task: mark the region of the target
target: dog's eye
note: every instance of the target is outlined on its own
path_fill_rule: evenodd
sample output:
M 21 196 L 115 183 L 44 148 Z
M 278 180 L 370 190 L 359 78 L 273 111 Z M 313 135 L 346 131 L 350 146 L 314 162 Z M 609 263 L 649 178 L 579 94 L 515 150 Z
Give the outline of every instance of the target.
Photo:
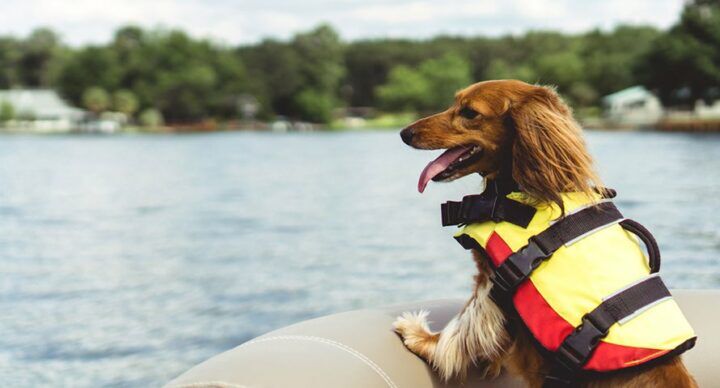
M 467 119 L 473 119 L 478 116 L 479 113 L 471 108 L 465 106 L 460 109 L 459 114 L 461 116 Z

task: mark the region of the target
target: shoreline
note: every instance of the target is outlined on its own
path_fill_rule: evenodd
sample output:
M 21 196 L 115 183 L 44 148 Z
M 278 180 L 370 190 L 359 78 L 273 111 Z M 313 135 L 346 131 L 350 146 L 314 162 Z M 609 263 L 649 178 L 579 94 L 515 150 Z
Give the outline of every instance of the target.
M 327 124 L 288 121 L 276 122 L 255 121 L 242 123 L 235 120 L 224 122 L 219 122 L 212 120 L 194 123 L 173 124 L 155 127 L 127 126 L 116 131 L 108 132 L 83 130 L 79 128 L 66 130 L 41 130 L 24 127 L 0 127 L 0 135 L 115 135 L 138 134 L 189 134 L 231 132 L 258 132 L 281 133 L 324 132 L 364 132 L 397 130 L 415 120 L 404 113 L 401 117 L 381 118 L 369 120 L 360 124 L 348 125 L 346 119 L 340 120 Z M 593 118 L 588 120 L 580 120 L 580 125 L 584 130 L 593 131 L 616 132 L 662 132 L 685 133 L 720 133 L 720 119 L 664 119 L 654 124 L 637 125 L 609 122 Z

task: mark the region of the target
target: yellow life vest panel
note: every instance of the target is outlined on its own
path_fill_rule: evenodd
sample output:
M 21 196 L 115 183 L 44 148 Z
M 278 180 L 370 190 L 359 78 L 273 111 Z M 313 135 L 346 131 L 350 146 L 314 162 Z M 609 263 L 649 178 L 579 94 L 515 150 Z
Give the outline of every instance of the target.
M 656 274 L 652 274 L 648 261 L 635 235 L 621 225 L 624 220 L 611 203 L 599 196 L 592 198 L 580 193 L 562 194 L 564 214 L 556 204 L 534 204 L 523 192 L 513 192 L 499 197 L 511 204 L 534 208 L 534 214 L 527 218 L 525 227 L 497 218 L 466 224 L 455 237 L 465 248 L 478 250 L 490 260 L 496 276 L 508 258 L 532 247 L 537 236 L 559 223 L 588 208 L 605 202 L 618 213 L 617 219 L 580 235 L 570 241 L 565 241 L 546 258 L 534 264 L 527 277 L 511 291 L 511 307 L 541 347 L 557 355 L 573 335 L 589 324 L 586 318 L 603 303 L 610 306 L 613 296 L 637 285 L 650 285 L 665 292 L 631 314 L 626 313 L 619 322 L 610 321 L 606 324 L 609 328 L 593 345 L 589 355 L 576 366 L 587 372 L 607 372 L 639 365 L 662 357 L 681 353 L 694 345 L 696 335 L 680 309 Z M 647 294 L 642 287 L 635 287 L 637 292 L 630 298 L 644 298 Z M 491 205 L 495 214 L 498 201 Z M 617 303 L 609 308 L 618 308 Z

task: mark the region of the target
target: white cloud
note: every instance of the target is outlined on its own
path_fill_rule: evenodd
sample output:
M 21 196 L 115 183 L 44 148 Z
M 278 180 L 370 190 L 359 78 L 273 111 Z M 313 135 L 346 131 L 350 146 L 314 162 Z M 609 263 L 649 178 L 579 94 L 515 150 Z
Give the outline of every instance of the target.
M 412 23 L 452 19 L 460 15 L 469 16 L 490 16 L 496 14 L 499 10 L 498 2 L 488 1 L 479 1 L 460 1 L 452 3 L 450 6 L 439 4 L 435 1 L 419 1 L 402 3 L 382 4 L 355 7 L 349 11 L 350 15 L 356 16 L 360 20 L 369 22 L 394 23 Z
M 280 0 L 102 0 L 3 0 L 0 16 L 0 34 L 25 35 L 35 27 L 48 26 L 57 31 L 71 44 L 100 43 L 110 39 L 115 28 L 127 24 L 135 24 L 150 28 L 158 26 L 183 29 L 196 36 L 206 37 L 232 44 L 253 42 L 268 36 L 284 38 L 322 22 L 329 22 L 347 39 L 388 36 L 419 38 L 432 36 L 439 33 L 496 35 L 507 33 L 517 33 L 531 29 L 555 29 L 568 32 L 576 32 L 596 27 L 609 28 L 620 23 L 643 23 L 665 28 L 675 21 L 683 4 L 682 0 L 510 0 L 501 2 L 494 0 L 462 0 L 450 1 L 402 0 L 390 1 L 368 0 L 306 0 L 302 1 Z
M 541 20 L 551 18 L 558 19 L 556 18 L 572 17 L 570 9 L 571 5 L 568 1 L 560 0 L 548 0 L 544 1 L 524 0 L 515 0 L 508 3 L 513 7 L 512 11 L 521 17 L 530 20 Z

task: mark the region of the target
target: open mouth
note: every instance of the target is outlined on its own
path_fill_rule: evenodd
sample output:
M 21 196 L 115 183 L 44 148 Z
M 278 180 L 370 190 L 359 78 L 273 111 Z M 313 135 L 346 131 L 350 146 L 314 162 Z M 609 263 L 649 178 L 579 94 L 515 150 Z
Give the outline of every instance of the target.
M 466 145 L 451 148 L 447 150 L 425 167 L 420 176 L 418 183 L 418 190 L 421 194 L 425 189 L 430 180 L 438 182 L 451 180 L 459 177 L 458 174 L 459 170 L 477 161 L 483 156 L 482 147 L 475 145 Z

